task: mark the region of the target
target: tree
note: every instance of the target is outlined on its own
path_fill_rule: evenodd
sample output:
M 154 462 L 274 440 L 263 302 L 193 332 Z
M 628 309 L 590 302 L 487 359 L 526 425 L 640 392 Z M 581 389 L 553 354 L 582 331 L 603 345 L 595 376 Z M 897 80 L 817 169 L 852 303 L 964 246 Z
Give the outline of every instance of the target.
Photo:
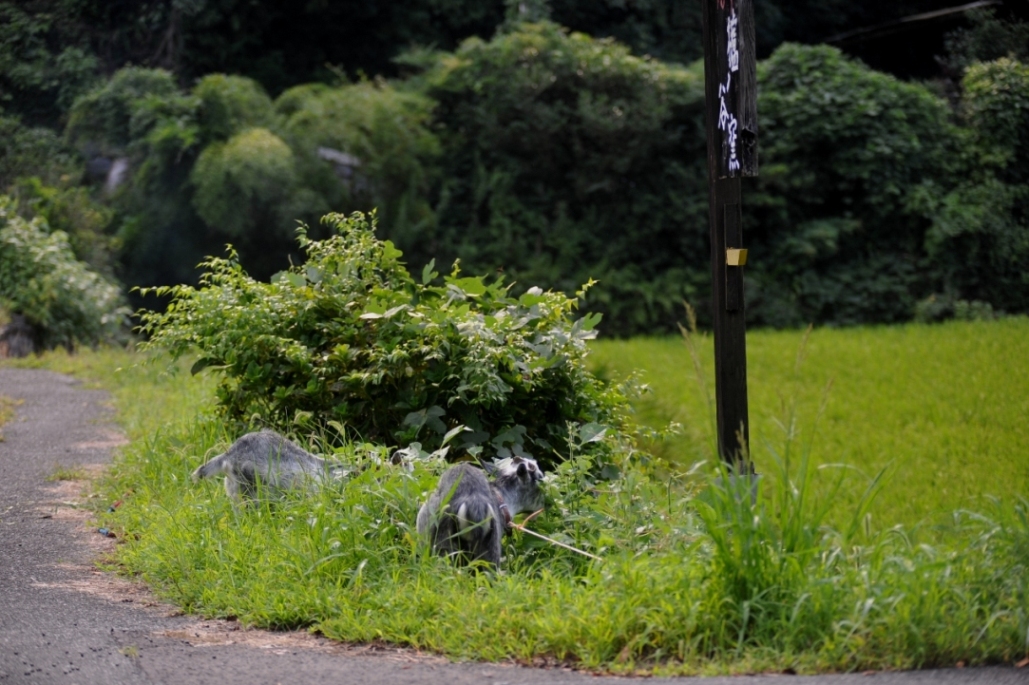
M 956 314 L 959 301 L 978 302 L 993 308 L 1010 311 L 1026 311 L 1029 307 L 1029 277 L 1024 266 L 1029 257 L 1029 67 L 1006 57 L 992 62 L 970 64 L 963 80 L 962 118 L 967 127 L 967 146 L 963 155 L 961 179 L 944 192 L 922 198 L 927 215 L 933 219 L 926 237 L 926 253 L 942 274 L 927 310 L 929 318 Z
M 923 243 L 930 220 L 914 203 L 921 187 L 934 183 L 946 188 L 956 173 L 957 132 L 949 122 L 947 104 L 921 85 L 904 83 L 849 59 L 833 47 L 786 44 L 758 66 L 761 174 L 745 193 L 744 238 L 755 258 L 748 268 L 748 316 L 754 323 L 787 326 L 817 323 L 903 322 L 911 317 L 916 299 L 932 290 L 933 276 L 923 258 Z
M 427 94 L 438 102 L 433 118 L 442 144 L 441 175 L 444 179 L 436 209 L 438 229 L 418 244 L 401 243 L 419 264 L 434 250 L 448 259 L 455 257 L 478 272 L 502 270 L 514 281 L 573 292 L 577 284 L 594 277 L 600 283 L 591 295 L 590 307 L 604 312 L 609 332 L 625 333 L 673 327 L 682 299 L 698 297 L 706 278 L 707 260 L 702 73 L 699 64 L 689 69 L 633 56 L 624 45 L 566 31 L 553 23 L 520 24 L 489 42 L 470 38 L 454 53 L 440 55 L 425 80 Z

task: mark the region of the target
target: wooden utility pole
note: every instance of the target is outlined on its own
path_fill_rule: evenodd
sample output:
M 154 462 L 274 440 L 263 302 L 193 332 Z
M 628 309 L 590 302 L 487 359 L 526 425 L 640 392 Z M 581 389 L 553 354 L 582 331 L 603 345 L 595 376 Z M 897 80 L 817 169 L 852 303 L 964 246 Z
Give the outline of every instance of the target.
M 707 143 L 709 182 L 709 217 L 712 273 L 712 306 L 714 334 L 718 449 L 722 458 L 737 468 L 743 468 L 749 444 L 743 268 L 747 260 L 741 225 L 741 176 L 757 176 L 756 52 L 753 0 L 702 0 L 704 4 L 704 39 Z

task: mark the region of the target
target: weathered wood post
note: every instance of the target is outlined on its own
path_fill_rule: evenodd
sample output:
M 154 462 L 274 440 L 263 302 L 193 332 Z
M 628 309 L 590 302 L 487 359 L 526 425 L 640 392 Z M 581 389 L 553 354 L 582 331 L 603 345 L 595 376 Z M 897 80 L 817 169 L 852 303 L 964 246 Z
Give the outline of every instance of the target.
M 747 389 L 743 268 L 747 259 L 741 224 L 741 176 L 757 176 L 757 151 L 756 56 L 753 0 L 703 0 L 707 141 L 709 184 L 709 217 L 712 273 L 712 301 L 715 355 L 718 454 L 738 470 L 742 468 L 749 440 Z

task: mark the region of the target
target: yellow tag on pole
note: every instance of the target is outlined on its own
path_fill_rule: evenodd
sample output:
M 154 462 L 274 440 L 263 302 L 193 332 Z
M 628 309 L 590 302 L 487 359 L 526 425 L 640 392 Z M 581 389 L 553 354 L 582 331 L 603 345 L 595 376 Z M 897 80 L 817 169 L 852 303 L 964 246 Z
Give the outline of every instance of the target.
M 726 262 L 727 266 L 745 266 L 747 259 L 748 249 L 736 248 L 726 248 Z

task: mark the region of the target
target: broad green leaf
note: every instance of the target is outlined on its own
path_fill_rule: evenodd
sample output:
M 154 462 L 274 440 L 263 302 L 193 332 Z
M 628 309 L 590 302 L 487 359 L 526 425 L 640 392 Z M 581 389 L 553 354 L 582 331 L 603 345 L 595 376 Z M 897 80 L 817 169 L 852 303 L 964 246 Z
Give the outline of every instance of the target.
M 604 438 L 607 428 L 599 423 L 591 422 L 581 426 L 578 430 L 580 441 L 584 444 L 600 441 Z
M 423 268 L 422 275 L 422 284 L 427 285 L 439 275 L 433 270 L 435 265 L 435 260 L 434 258 Z

